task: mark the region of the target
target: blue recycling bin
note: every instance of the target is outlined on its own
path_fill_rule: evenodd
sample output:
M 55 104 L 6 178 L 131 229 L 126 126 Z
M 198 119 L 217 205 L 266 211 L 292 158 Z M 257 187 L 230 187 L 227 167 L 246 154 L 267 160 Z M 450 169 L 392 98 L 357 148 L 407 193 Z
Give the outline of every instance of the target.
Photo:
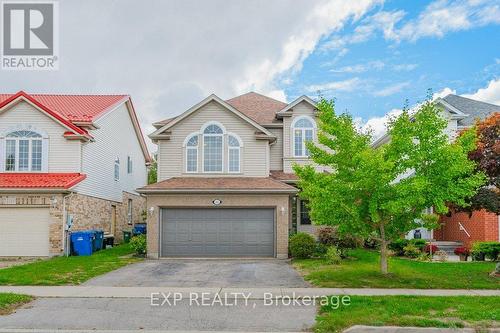
M 87 256 L 92 255 L 93 251 L 93 245 L 95 234 L 93 231 L 78 231 L 71 234 L 71 241 L 72 249 L 75 254 L 79 256 Z
M 132 232 L 133 235 L 146 234 L 147 230 L 146 223 L 139 223 L 134 225 Z
M 95 238 L 94 236 L 93 247 L 93 251 L 98 251 L 103 249 L 104 237 L 104 231 L 100 230 L 91 230 L 94 232 Z

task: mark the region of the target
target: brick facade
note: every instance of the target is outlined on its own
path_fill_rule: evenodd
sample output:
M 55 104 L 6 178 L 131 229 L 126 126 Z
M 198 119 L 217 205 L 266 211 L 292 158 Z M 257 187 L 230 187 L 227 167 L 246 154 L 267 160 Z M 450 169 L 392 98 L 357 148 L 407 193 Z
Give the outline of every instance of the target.
M 434 230 L 434 239 L 442 241 L 458 241 L 463 242 L 464 246 L 470 247 L 474 241 L 499 241 L 499 217 L 495 214 L 482 210 L 480 211 L 474 211 L 470 218 L 468 213 L 460 212 L 452 212 L 451 216 L 442 216 L 440 219 L 440 228 Z M 460 223 L 465 228 L 470 235 L 470 238 L 464 231 L 460 230 Z
M 115 243 L 123 240 L 123 230 L 131 230 L 134 223 L 143 223 L 142 213 L 145 209 L 145 197 L 124 192 L 122 202 L 116 202 L 75 193 L 70 195 L 56 194 L 0 194 L 0 206 L 8 208 L 12 208 L 14 215 L 16 207 L 35 207 L 46 208 L 50 210 L 49 237 L 50 255 L 61 255 L 63 250 L 63 202 L 66 205 L 67 213 L 73 215 L 73 222 L 72 231 L 95 229 L 102 229 L 106 233 L 112 233 L 112 217 L 113 206 L 116 207 Z M 128 218 L 128 200 L 132 198 L 132 219 L 131 224 Z

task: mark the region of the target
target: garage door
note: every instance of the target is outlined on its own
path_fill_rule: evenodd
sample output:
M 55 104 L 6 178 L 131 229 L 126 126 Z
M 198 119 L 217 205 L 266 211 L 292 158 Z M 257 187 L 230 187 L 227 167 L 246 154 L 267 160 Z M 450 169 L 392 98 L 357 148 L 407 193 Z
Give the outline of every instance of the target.
M 49 223 L 50 217 L 48 208 L 0 208 L 0 256 L 49 256 Z
M 208 257 L 241 256 L 254 257 L 274 257 L 274 209 L 228 209 L 224 208 L 200 209 L 162 209 L 161 238 L 161 256 Z

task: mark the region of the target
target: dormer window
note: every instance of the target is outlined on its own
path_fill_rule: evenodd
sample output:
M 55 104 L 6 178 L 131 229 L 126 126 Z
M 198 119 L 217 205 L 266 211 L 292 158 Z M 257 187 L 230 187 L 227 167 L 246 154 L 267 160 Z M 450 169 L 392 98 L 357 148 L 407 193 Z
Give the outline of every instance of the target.
M 28 130 L 18 130 L 8 133 L 5 137 L 5 151 L 3 159 L 4 165 L 4 170 L 8 172 L 40 172 L 44 169 L 43 156 L 43 139 L 42 135 L 36 132 Z
M 295 157 L 309 157 L 309 152 L 305 143 L 313 140 L 315 127 L 315 123 L 310 117 L 306 116 L 302 116 L 297 118 L 296 118 L 292 124 L 293 144 L 293 151 Z

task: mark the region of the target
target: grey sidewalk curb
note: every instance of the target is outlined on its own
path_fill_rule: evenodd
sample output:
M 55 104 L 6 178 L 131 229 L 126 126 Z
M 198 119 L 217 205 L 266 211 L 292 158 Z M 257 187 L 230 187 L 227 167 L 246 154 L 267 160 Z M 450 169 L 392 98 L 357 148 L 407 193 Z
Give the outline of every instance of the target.
M 409 289 L 335 288 L 278 288 L 274 287 L 266 288 L 203 288 L 197 287 L 193 288 L 175 287 L 111 287 L 89 286 L 0 286 L 0 292 L 27 294 L 37 297 L 93 298 L 151 298 L 151 293 L 161 293 L 157 295 L 162 298 L 161 292 L 166 295 L 176 293 L 184 298 L 189 297 L 191 293 L 201 294 L 202 293 L 207 293 L 208 297 L 215 296 L 227 296 L 229 298 L 243 298 L 243 293 L 247 298 L 249 293 L 252 300 L 262 300 L 271 294 L 275 297 L 284 297 L 288 296 L 293 298 L 308 297 L 319 297 L 329 295 L 387 296 L 392 295 L 427 296 L 500 296 L 500 290 L 457 290 L 435 289 Z

